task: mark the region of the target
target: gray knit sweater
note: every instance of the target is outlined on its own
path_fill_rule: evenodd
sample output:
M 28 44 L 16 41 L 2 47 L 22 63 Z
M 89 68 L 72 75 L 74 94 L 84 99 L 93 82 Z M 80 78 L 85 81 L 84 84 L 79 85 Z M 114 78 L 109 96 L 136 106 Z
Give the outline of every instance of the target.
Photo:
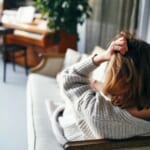
M 65 109 L 62 117 L 59 118 L 60 125 L 63 129 L 65 137 L 69 140 L 99 139 L 105 138 L 110 139 L 120 139 L 132 137 L 138 135 L 145 135 L 150 133 L 150 122 L 133 116 L 129 114 L 126 110 L 120 109 L 119 107 L 113 106 L 108 98 L 104 96 L 102 92 L 97 92 L 92 89 L 89 85 L 89 80 L 88 82 L 89 75 L 97 66 L 94 65 L 91 58 L 87 58 L 87 59 L 70 67 L 64 70 L 59 77 L 59 84 L 65 100 Z

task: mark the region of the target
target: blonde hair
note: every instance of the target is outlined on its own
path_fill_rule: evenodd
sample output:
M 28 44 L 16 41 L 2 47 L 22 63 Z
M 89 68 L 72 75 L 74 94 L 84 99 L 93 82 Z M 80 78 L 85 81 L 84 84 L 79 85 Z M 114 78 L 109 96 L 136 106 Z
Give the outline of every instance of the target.
M 128 33 L 122 32 L 116 37 L 124 36 L 127 40 L 128 47 L 128 51 L 126 55 L 122 55 L 118 52 L 114 54 L 113 55 L 108 65 L 107 74 L 104 83 L 103 90 L 104 94 L 105 94 L 111 98 L 111 100 L 112 104 L 118 106 L 122 108 L 137 107 L 139 110 L 145 108 L 150 108 L 150 78 L 149 80 L 150 72 L 150 45 L 147 43 L 143 41 L 136 39 L 130 34 Z M 147 63 L 146 65 L 144 64 Z

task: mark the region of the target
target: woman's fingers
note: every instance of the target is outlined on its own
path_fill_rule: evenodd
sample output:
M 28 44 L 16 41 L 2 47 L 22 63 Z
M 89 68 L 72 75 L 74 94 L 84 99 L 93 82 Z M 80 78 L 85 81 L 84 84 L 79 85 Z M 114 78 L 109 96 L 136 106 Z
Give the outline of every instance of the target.
M 105 61 L 111 60 L 110 59 L 114 52 L 116 52 L 116 51 L 123 55 L 125 55 L 125 54 L 128 50 L 127 42 L 126 38 L 122 37 L 120 37 L 120 38 L 116 40 L 111 42 L 110 46 L 108 47 L 107 51 L 103 52 L 103 56 Z
M 113 51 L 117 51 L 124 55 L 127 51 L 127 48 L 123 45 L 113 45 Z
M 123 55 L 128 51 L 127 42 L 125 38 L 123 37 L 122 37 L 118 39 L 117 40 L 112 42 L 110 46 L 112 51 L 117 51 L 121 53 Z

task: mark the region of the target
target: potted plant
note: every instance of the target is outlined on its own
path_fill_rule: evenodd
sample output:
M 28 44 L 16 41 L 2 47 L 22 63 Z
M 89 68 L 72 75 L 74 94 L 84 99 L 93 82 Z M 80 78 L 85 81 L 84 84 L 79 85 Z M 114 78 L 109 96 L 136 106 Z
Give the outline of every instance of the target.
M 48 21 L 48 28 L 56 30 L 55 31 L 55 37 L 54 35 L 55 42 L 57 42 L 61 40 L 60 33 L 62 30 L 72 35 L 72 34 L 77 36 L 78 37 L 79 37 L 77 31 L 77 24 L 82 24 L 85 20 L 86 18 L 90 16 L 91 10 L 90 6 L 89 5 L 88 0 L 36 0 L 36 7 L 43 15 L 44 18 L 45 16 Z

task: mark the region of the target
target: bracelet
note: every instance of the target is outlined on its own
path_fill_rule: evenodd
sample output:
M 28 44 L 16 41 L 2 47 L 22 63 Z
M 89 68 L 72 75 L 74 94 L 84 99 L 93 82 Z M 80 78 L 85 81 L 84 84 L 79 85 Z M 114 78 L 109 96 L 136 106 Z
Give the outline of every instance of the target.
M 92 60 L 93 64 L 94 64 L 97 66 L 99 65 L 95 64 L 94 60 L 95 57 L 99 55 L 97 53 L 92 56 Z

